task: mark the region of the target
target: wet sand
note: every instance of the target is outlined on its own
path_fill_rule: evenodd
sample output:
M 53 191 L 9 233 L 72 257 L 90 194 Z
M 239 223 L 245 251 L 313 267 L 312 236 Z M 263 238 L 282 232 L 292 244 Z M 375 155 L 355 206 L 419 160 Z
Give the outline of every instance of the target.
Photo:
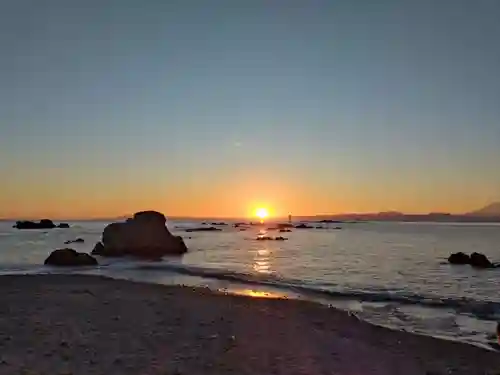
M 36 276 L 0 276 L 0 374 L 160 374 L 165 375 L 196 374 L 278 374 L 397 375 L 500 374 L 500 354 L 472 346 L 381 328 L 362 322 L 342 311 L 309 302 L 299 301 L 230 296 L 200 288 L 174 287 L 114 280 L 91 276 L 40 275 Z

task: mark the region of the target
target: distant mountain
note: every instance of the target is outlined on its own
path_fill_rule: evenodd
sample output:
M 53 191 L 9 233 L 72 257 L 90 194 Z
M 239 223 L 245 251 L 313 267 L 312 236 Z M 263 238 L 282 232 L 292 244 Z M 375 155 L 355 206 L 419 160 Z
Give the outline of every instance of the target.
M 478 210 L 472 211 L 466 214 L 466 215 L 473 216 L 500 216 L 500 202 L 494 202 Z
M 500 222 L 500 202 L 495 202 L 479 210 L 468 213 L 460 214 L 452 214 L 444 212 L 436 212 L 417 214 L 403 213 L 395 211 L 364 213 L 348 213 L 332 215 L 319 215 L 314 217 L 315 220 L 325 219 L 343 221 L 381 221 L 404 222 Z M 307 220 L 305 217 L 303 220 Z

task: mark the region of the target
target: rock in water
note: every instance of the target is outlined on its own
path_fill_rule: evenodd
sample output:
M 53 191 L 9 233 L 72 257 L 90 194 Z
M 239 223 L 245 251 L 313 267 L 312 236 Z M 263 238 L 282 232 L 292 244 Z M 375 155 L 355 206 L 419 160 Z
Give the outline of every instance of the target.
M 135 214 L 124 222 L 111 223 L 104 229 L 101 242 L 97 243 L 91 254 L 105 256 L 123 256 L 127 255 L 157 258 L 166 255 L 180 255 L 187 252 L 187 248 L 181 237 L 175 236 L 171 234 L 165 225 L 166 219 L 164 215 L 155 211 L 143 211 Z
M 280 236 L 276 237 L 266 236 L 259 236 L 255 239 L 261 241 L 271 240 L 282 241 L 287 240 L 287 238 Z
M 295 228 L 298 229 L 311 229 L 315 228 L 306 224 L 302 223 L 303 224 L 296 225 Z
M 91 266 L 98 265 L 97 259 L 86 253 L 79 253 L 74 250 L 69 248 L 54 250 L 48 257 L 44 263 L 45 265 L 64 266 Z
M 222 229 L 211 226 L 209 227 L 203 227 L 189 228 L 185 229 L 185 232 L 198 232 L 215 231 L 222 231 Z
M 30 221 L 17 221 L 16 224 L 12 227 L 19 229 L 43 229 L 64 228 L 70 228 L 70 227 L 68 223 L 61 223 L 58 225 L 54 224 L 53 220 L 47 219 L 43 219 L 38 222 Z
M 470 264 L 472 267 L 481 268 L 493 268 L 494 266 L 484 254 L 474 252 L 474 253 L 471 254 L 470 259 Z
M 78 238 L 74 240 L 68 240 L 64 242 L 64 244 L 79 243 L 83 243 L 84 241 L 84 239 L 82 238 Z
M 468 264 L 476 268 L 484 268 L 482 269 L 490 268 L 494 268 L 495 266 L 484 254 L 475 252 L 470 255 L 470 256 L 462 252 L 457 252 L 459 253 L 454 253 L 449 256 L 448 262 L 452 264 L 462 264 L 460 265 Z
M 459 264 L 461 265 L 470 264 L 470 259 L 469 255 L 462 252 L 457 252 L 459 253 L 454 253 L 449 256 L 448 261 L 449 263 L 454 264 Z
M 17 221 L 15 225 L 14 224 L 14 228 L 21 229 L 51 229 L 56 228 L 56 226 L 51 220 L 47 219 L 43 219 L 38 222 L 28 221 Z

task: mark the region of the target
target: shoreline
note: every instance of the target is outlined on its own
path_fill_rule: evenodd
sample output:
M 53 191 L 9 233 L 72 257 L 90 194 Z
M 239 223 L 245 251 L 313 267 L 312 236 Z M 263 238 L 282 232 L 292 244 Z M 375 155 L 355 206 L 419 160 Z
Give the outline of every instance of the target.
M 332 307 L 356 316 L 361 320 L 380 327 L 467 344 L 491 351 L 500 351 L 495 335 L 496 323 L 491 317 L 473 315 L 477 311 L 492 312 L 489 301 L 470 300 L 447 300 L 447 305 L 436 299 L 439 304 L 429 302 L 428 298 L 416 295 L 404 296 L 381 296 L 368 291 L 357 290 L 348 292 L 317 289 L 298 284 L 289 284 L 286 279 L 280 279 L 284 284 L 273 279 L 269 282 L 253 279 L 254 275 L 208 268 L 201 272 L 199 267 L 195 267 L 194 272 L 184 265 L 179 269 L 177 264 L 139 263 L 132 261 L 133 269 L 152 266 L 153 271 L 159 265 L 172 272 L 166 277 L 159 278 L 157 273 L 138 273 L 122 274 L 122 267 L 117 274 L 113 263 L 101 265 L 97 273 L 95 268 L 36 266 L 13 267 L 7 270 L 0 270 L 0 276 L 76 275 L 91 276 L 164 286 L 184 286 L 192 288 L 207 288 L 213 292 L 238 295 L 249 295 L 253 297 L 262 297 L 262 294 L 272 294 L 281 298 L 308 301 Z M 432 315 L 443 320 L 442 325 L 437 325 L 432 322 Z M 451 312 L 456 322 L 451 322 L 446 315 Z M 430 325 L 426 326 L 426 320 L 429 313 L 431 317 Z M 415 301 L 419 296 L 423 301 Z M 459 302 L 460 307 L 452 302 Z M 174 266 L 173 271 L 169 266 Z
M 500 368 L 500 357 L 498 353 L 467 344 L 388 329 L 362 321 L 344 311 L 309 301 L 250 297 L 215 292 L 199 287 L 168 286 L 143 282 L 113 279 L 105 276 L 75 275 L 33 275 L 11 276 L 0 276 L 0 292 L 4 299 L 0 307 L 0 374 L 14 374 L 27 370 L 39 374 L 70 372 L 74 374 L 281 374 L 349 374 L 383 375 L 492 374 Z
M 490 318 L 468 316 L 466 311 L 474 311 L 468 303 L 463 311 L 455 310 L 455 306 L 433 305 L 412 301 L 408 302 L 407 298 L 394 299 L 392 295 L 390 300 L 373 296 L 359 291 L 345 293 L 319 290 L 299 285 L 277 284 L 225 276 L 227 272 L 223 272 L 223 278 L 213 277 L 212 271 L 219 271 L 211 268 L 208 275 L 189 272 L 174 272 L 166 278 L 151 277 L 154 273 L 128 275 L 114 272 L 94 272 L 96 269 L 83 269 L 79 267 L 69 268 L 42 266 L 30 267 L 31 271 L 17 269 L 10 272 L 0 272 L 0 278 L 4 276 L 73 275 L 91 276 L 164 286 L 185 286 L 191 288 L 208 288 L 211 292 L 238 295 L 245 295 L 253 297 L 261 297 L 265 294 L 270 294 L 283 299 L 292 299 L 311 302 L 341 310 L 373 325 L 399 331 L 437 338 L 443 340 L 463 343 L 492 351 L 500 351 L 500 347 L 496 342 L 494 321 Z M 412 308 L 421 309 L 420 313 L 425 317 L 429 314 L 441 314 L 445 325 L 444 329 L 436 325 L 427 327 L 421 325 L 419 315 Z M 458 320 L 453 327 L 449 326 L 450 322 L 446 316 L 446 309 L 452 309 Z M 402 310 L 405 319 L 390 319 L 393 313 L 397 318 Z M 385 302 L 393 306 L 388 309 L 384 307 Z M 383 311 L 375 311 L 382 306 Z M 471 303 L 481 304 L 480 300 Z M 475 309 L 482 308 L 475 305 Z M 405 312 L 406 307 L 411 310 Z M 247 274 L 241 274 L 245 276 L 252 276 Z

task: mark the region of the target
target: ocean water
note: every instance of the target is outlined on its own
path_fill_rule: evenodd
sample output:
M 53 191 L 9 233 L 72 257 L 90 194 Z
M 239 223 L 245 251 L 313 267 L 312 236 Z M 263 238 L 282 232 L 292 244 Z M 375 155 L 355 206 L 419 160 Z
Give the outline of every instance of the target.
M 60 269 L 43 266 L 43 262 L 50 251 L 65 246 L 64 241 L 82 237 L 86 242 L 68 245 L 78 250 L 90 252 L 99 239 L 107 222 L 71 222 L 71 229 L 35 230 L 19 230 L 12 228 L 13 222 L 0 222 L 0 274 L 57 273 L 85 273 L 165 284 L 202 285 L 213 289 L 259 297 L 270 296 L 308 299 L 328 304 L 350 311 L 360 318 L 383 326 L 485 346 L 495 341 L 496 322 L 500 320 L 500 269 L 477 270 L 467 266 L 451 266 L 445 261 L 450 253 L 460 251 L 468 253 L 475 251 L 484 253 L 493 261 L 500 261 L 500 224 L 404 223 L 347 223 L 323 225 L 325 229 L 295 229 L 289 233 L 268 232 L 272 236 L 283 235 L 289 239 L 285 241 L 255 241 L 262 229 L 254 226 L 243 232 L 231 225 L 222 227 L 222 232 L 185 232 L 186 228 L 199 226 L 201 221 L 169 221 L 167 225 L 173 233 L 183 237 L 190 251 L 182 257 L 166 258 L 160 262 L 101 258 L 99 267 L 90 269 Z

